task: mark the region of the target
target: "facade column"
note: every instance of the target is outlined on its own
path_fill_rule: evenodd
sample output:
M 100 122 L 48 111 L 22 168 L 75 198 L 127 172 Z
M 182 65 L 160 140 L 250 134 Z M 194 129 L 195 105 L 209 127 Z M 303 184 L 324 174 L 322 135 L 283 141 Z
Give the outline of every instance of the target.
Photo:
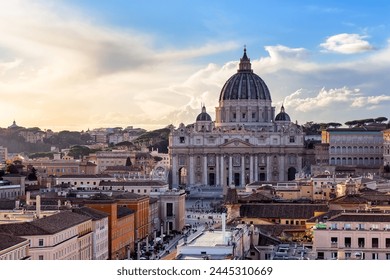
M 216 154 L 215 162 L 216 166 L 215 164 L 215 181 L 216 179 L 215 183 L 216 187 L 219 187 L 220 183 L 220 162 L 219 157 L 221 156 L 217 155 Z
M 241 155 L 241 187 L 245 187 L 245 155 Z
M 253 170 L 254 172 L 253 164 L 254 160 L 253 162 L 253 155 L 250 155 L 250 160 L 249 175 L 250 173 L 249 181 L 251 184 L 254 180 L 254 176 L 253 172 L 254 174 Z
M 232 165 L 232 155 L 229 155 L 229 172 L 228 170 L 229 174 L 229 186 L 232 185 L 233 182 L 232 181 L 233 163 Z
M 285 168 L 285 158 L 284 154 L 283 154 L 279 156 L 279 181 L 287 181 L 287 178 L 286 173 L 287 175 Z
M 273 172 L 272 168 L 272 164 L 271 160 L 272 156 L 271 154 L 267 154 L 266 157 L 267 167 L 266 165 L 267 175 L 267 181 L 272 181 L 272 172 Z
M 174 188 L 178 188 L 179 179 L 178 176 L 178 169 L 177 171 L 178 163 L 178 156 L 176 155 L 172 155 L 172 187 Z
M 225 174 L 225 172 L 224 155 L 221 155 L 220 158 L 220 183 L 223 188 L 224 188 L 226 184 L 225 176 L 224 172 Z
M 254 165 L 255 163 L 254 170 L 254 181 L 258 181 L 259 180 L 258 175 L 259 175 L 258 166 L 258 156 L 256 153 L 255 157 L 255 161 Z
M 203 185 L 206 186 L 208 185 L 207 166 L 207 155 L 204 155 L 203 158 Z
M 188 170 L 189 182 L 190 183 L 188 183 L 190 187 L 194 186 L 195 171 L 194 160 L 194 156 L 192 155 L 190 155 Z

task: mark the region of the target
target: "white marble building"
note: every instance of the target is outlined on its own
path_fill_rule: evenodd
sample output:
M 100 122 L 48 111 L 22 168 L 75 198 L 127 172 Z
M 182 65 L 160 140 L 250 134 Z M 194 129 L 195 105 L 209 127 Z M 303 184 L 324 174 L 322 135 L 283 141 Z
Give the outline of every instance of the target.
M 172 187 L 185 186 L 189 187 L 200 186 L 208 186 L 225 187 L 233 184 L 237 187 L 243 187 L 247 184 L 256 181 L 283 181 L 295 179 L 295 174 L 301 172 L 304 152 L 304 134 L 299 126 L 291 122 L 290 118 L 282 105 L 279 113 L 275 116 L 275 107 L 273 107 L 270 92 L 264 81 L 252 71 L 250 61 L 244 48 L 244 54 L 240 60 L 238 72 L 230 77 L 222 88 L 219 98 L 219 105 L 216 109 L 216 120 L 213 122 L 204 105 L 194 124 L 186 125 L 180 124 L 178 128 L 171 127 L 171 131 L 169 139 L 169 152 L 171 159 Z

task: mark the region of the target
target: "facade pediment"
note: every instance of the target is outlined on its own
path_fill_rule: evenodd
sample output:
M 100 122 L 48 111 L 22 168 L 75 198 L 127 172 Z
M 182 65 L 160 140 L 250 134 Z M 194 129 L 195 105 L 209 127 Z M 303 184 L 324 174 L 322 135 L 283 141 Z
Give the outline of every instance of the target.
M 247 142 L 240 139 L 233 139 L 219 146 L 220 147 L 231 148 L 229 147 L 234 148 L 251 147 L 253 147 L 253 145 Z

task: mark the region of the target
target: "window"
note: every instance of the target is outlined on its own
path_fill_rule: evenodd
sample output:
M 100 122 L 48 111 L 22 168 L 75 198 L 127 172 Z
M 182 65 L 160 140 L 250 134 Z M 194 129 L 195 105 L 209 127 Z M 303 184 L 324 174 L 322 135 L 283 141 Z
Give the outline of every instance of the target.
M 386 253 L 386 260 L 390 260 L 390 253 Z
M 44 256 L 43 255 L 39 255 L 38 258 L 40 260 L 44 260 Z
M 256 113 L 252 113 L 252 119 L 255 119 L 256 117 Z
M 349 248 L 350 246 L 351 248 L 351 237 L 345 237 L 344 240 L 345 247 Z
M 289 141 L 291 143 L 295 143 L 295 136 L 290 136 Z
M 378 238 L 372 238 L 372 248 L 378 248 L 379 246 L 379 242 Z
M 347 223 L 348 224 L 344 224 L 344 229 L 347 230 L 351 230 L 351 224 Z
M 338 238 L 336 237 L 331 237 L 331 243 L 337 243 L 338 242 Z
M 173 215 L 173 203 L 167 203 L 166 206 L 166 213 L 167 217 L 172 217 Z
M 365 227 L 364 224 L 358 224 L 358 228 L 356 229 L 360 230 L 364 230 Z
M 364 248 L 365 246 L 365 238 L 358 238 L 358 247 L 360 248 Z
M 236 113 L 233 113 L 233 119 L 236 119 Z
M 386 248 L 390 248 L 390 238 L 386 238 L 385 241 Z
M 337 230 L 337 223 L 332 223 L 331 226 L 331 230 Z
M 336 258 L 337 260 L 338 253 L 336 252 L 331 252 L 331 259 L 335 260 Z
M 318 252 L 317 255 L 317 259 L 322 260 L 324 259 L 324 252 Z
M 345 255 L 345 259 L 350 259 L 351 257 L 351 253 L 350 252 L 346 252 Z
M 44 240 L 43 239 L 39 239 L 39 243 L 38 241 L 39 244 L 37 245 L 41 247 L 44 246 Z
M 378 258 L 378 253 L 372 253 L 372 258 L 373 260 L 377 260 Z
M 185 143 L 185 137 L 182 136 L 180 137 L 179 138 L 180 143 Z

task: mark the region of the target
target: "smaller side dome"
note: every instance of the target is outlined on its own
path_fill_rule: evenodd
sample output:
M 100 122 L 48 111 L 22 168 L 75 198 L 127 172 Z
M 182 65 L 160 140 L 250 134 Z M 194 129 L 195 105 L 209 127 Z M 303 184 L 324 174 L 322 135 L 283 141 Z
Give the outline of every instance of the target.
M 212 121 L 211 116 L 206 112 L 206 108 L 203 104 L 202 108 L 202 112 L 197 116 L 196 120 L 197 122 L 200 121 L 210 121 L 210 122 Z
M 286 113 L 283 105 L 282 105 L 280 113 L 276 115 L 275 120 L 276 121 L 286 121 L 290 122 L 291 121 L 290 116 Z

